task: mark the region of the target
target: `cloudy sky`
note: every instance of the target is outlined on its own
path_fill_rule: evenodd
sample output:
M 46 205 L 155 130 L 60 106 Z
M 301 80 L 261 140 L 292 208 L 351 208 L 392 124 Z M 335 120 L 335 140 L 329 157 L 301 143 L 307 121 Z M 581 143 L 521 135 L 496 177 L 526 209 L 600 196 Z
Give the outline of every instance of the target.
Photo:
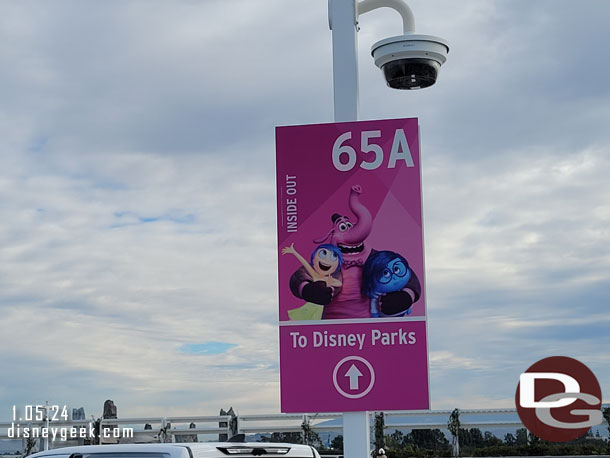
M 279 413 L 274 126 L 332 122 L 332 55 L 326 0 L 0 0 L 0 333 L 5 349 L 0 355 L 0 421 L 10 421 L 12 405 L 45 403 L 84 407 L 87 414 L 100 416 L 104 400 L 113 398 L 121 416 L 194 414 L 213 415 L 232 405 L 241 413 Z M 406 93 L 388 89 L 368 53 L 373 42 L 402 32 L 400 17 L 390 10 L 370 12 L 360 18 L 361 119 L 419 117 L 421 123 L 431 389 L 433 409 L 511 407 L 519 374 L 543 356 L 564 355 L 580 359 L 596 373 L 607 403 L 610 399 L 610 69 L 608 58 L 610 2 L 563 0 L 410 0 L 419 32 L 446 37 L 452 48 L 435 87 Z

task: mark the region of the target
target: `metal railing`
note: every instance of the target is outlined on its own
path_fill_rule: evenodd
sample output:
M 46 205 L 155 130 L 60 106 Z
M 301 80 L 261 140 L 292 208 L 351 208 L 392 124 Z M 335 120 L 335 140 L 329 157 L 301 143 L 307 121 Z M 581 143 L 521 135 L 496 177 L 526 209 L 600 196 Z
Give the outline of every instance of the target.
M 384 415 L 386 420 L 385 429 L 447 429 L 447 421 L 452 412 L 449 410 L 441 410 L 437 411 L 410 411 L 398 412 L 400 411 L 385 412 Z M 484 409 L 478 410 L 471 409 L 467 410 L 460 410 L 460 428 L 490 428 L 511 427 L 520 428 L 524 426 L 520 420 L 495 421 L 484 421 L 480 422 L 470 421 L 462 417 L 470 415 L 517 415 L 516 409 Z M 443 421 L 423 422 L 391 422 L 392 417 L 415 417 L 424 416 L 443 417 Z
M 138 443 L 153 442 L 181 442 L 185 439 L 192 439 L 199 435 L 223 435 L 227 438 L 239 433 L 249 435 L 279 433 L 303 433 L 306 427 L 314 433 L 329 432 L 342 432 L 342 413 L 322 413 L 320 414 L 285 414 L 222 416 L 186 416 L 164 417 L 142 417 L 92 420 L 50 421 L 50 426 L 57 428 L 96 428 L 97 440 L 87 442 L 90 443 L 134 442 Z M 427 411 L 397 411 L 385 412 L 385 430 L 447 429 L 447 422 L 452 411 L 447 410 Z M 515 409 L 460 410 L 460 422 L 462 428 L 519 428 L 524 427 L 519 420 Z M 128 427 L 133 431 L 132 438 L 113 440 L 112 435 L 109 440 L 104 440 L 99 432 Z M 15 439 L 15 430 L 10 434 L 11 428 L 15 428 L 17 423 L 3 422 L 0 426 L 0 439 Z M 514 417 L 499 421 L 495 420 L 472 421 L 468 417 L 482 415 L 511 415 Z M 43 428 L 47 426 L 44 421 L 20 422 L 21 428 Z M 424 421 L 417 421 L 422 417 L 429 417 Z
M 342 413 L 321 413 L 319 414 L 282 414 L 260 415 L 241 415 L 237 417 L 238 433 L 249 434 L 280 432 L 303 432 L 303 425 L 306 424 L 315 432 L 322 431 L 338 431 L 342 430 L 342 425 L 327 424 L 323 423 L 330 420 L 342 420 Z

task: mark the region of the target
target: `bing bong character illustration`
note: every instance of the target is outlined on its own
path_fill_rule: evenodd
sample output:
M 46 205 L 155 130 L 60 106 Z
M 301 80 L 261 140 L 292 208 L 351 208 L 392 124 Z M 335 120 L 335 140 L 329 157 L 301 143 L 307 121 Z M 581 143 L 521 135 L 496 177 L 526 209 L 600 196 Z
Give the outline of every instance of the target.
M 282 255 L 289 254 L 293 254 L 301 263 L 314 282 L 323 281 L 329 287 L 339 287 L 343 284 L 340 279 L 332 276 L 340 271 L 343 258 L 341 252 L 336 246 L 329 244 L 324 244 L 317 247 L 312 254 L 310 263 L 296 251 L 293 243 L 289 247 L 282 248 Z
M 336 213 L 331 216 L 332 227 L 326 236 L 313 242 L 320 243 L 328 240 L 330 244 L 338 247 L 343 257 L 341 272 L 342 276 L 342 284 L 340 288 L 327 285 L 325 281 L 315 280 L 304 267 L 298 269 L 290 278 L 290 288 L 293 295 L 308 302 L 324 306 L 322 318 L 327 319 L 368 318 L 372 317 L 370 299 L 362 291 L 362 281 L 363 267 L 372 250 L 364 244 L 373 227 L 373 221 L 371 213 L 361 201 L 362 187 L 354 184 L 350 190 L 348 201 L 349 208 L 355 216 L 354 220 Z M 401 290 L 389 292 L 379 297 L 379 307 L 383 315 L 397 315 L 408 310 L 420 297 L 421 287 L 416 275 L 412 271 L 407 283 Z
M 410 279 L 412 272 L 405 258 L 399 254 L 391 251 L 378 251 L 372 250 L 370 255 L 366 261 L 363 268 L 363 278 L 362 291 L 366 296 L 370 298 L 370 311 L 372 317 L 387 316 L 391 315 L 380 313 L 379 306 L 379 299 L 385 294 L 402 290 L 407 284 Z M 405 310 L 399 310 L 398 315 L 405 315 Z M 410 310 L 406 310 L 406 314 L 410 314 Z

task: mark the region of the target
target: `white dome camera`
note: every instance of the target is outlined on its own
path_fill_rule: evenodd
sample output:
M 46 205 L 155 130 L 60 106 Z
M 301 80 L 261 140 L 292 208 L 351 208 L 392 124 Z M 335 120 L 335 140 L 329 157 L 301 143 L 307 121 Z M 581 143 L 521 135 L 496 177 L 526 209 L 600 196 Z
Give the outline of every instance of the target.
M 411 90 L 429 87 L 435 83 L 441 66 L 446 60 L 449 49 L 448 43 L 443 39 L 435 36 L 407 33 L 403 35 L 387 38 L 374 44 L 371 50 L 375 63 L 382 71 L 388 86 L 395 89 Z

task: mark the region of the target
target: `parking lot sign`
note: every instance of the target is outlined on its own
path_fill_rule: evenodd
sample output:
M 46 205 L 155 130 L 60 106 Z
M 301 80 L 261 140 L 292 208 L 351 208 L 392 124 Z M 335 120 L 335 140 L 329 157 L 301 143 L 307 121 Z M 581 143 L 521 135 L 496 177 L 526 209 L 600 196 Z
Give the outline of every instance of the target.
M 428 363 L 421 198 L 421 181 L 418 120 L 402 119 L 278 127 L 276 131 L 281 407 L 283 412 L 336 412 L 378 410 L 406 410 L 429 409 Z

